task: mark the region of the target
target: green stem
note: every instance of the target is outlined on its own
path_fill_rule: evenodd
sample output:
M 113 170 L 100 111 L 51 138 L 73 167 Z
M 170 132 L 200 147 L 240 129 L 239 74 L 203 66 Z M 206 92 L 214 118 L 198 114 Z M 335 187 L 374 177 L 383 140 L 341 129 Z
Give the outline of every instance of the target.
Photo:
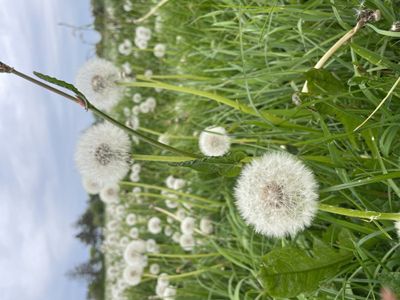
M 195 159 L 193 157 L 185 156 L 165 156 L 151 155 L 147 155 L 133 154 L 132 157 L 135 160 L 140 161 L 144 161 L 163 162 L 175 162 L 173 163 L 182 162 L 191 161 Z
M 207 268 L 205 268 L 198 270 L 177 275 L 172 275 L 166 276 L 166 280 L 167 279 L 171 280 L 184 278 L 193 276 L 207 272 L 213 269 L 222 267 L 223 265 L 224 264 L 220 264 Z M 146 274 L 145 273 L 143 277 L 154 278 L 158 278 L 158 276 L 156 275 Z
M 215 252 L 215 253 L 194 254 L 170 254 L 152 253 L 148 253 L 147 256 L 153 257 L 157 257 L 176 258 L 200 258 L 209 257 L 220 256 L 220 254 Z
M 400 221 L 400 213 L 384 213 L 372 211 L 363 211 L 357 210 L 338 207 L 330 205 L 323 204 L 319 204 L 319 210 L 327 212 L 346 216 L 359 218 L 362 219 L 368 219 L 369 221 L 378 220 L 383 220 Z
M 120 184 L 122 187 L 125 186 L 129 186 L 140 187 L 165 191 L 175 194 L 185 197 L 187 197 L 203 202 L 211 204 L 221 204 L 217 201 L 209 200 L 209 199 L 199 196 L 191 194 L 178 191 L 164 187 L 142 183 L 123 181 L 121 181 Z

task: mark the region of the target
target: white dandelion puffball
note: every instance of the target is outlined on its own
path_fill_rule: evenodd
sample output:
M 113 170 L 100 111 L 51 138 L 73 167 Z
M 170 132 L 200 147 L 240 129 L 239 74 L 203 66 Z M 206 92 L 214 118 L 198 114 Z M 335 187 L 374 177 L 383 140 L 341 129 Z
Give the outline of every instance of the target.
M 174 300 L 176 295 L 176 288 L 171 286 L 168 286 L 165 290 L 163 294 L 163 299 L 166 300 Z
M 89 128 L 83 133 L 78 142 L 75 154 L 75 161 L 79 171 L 83 177 L 97 182 L 101 185 L 116 183 L 124 177 L 129 170 L 130 162 L 130 157 L 131 143 L 128 135 L 122 130 L 107 122 L 94 125 Z
M 173 233 L 172 227 L 168 225 L 166 225 L 164 229 L 164 235 L 168 237 L 172 235 Z
M 146 248 L 147 252 L 152 253 L 157 253 L 159 251 L 159 247 L 154 239 L 151 239 L 147 240 L 146 244 Z
M 80 69 L 77 74 L 75 82 L 76 82 L 76 87 L 87 97 L 89 101 L 99 109 L 108 111 L 119 102 L 122 96 L 122 88 L 115 83 L 121 79 L 119 69 L 109 61 L 98 58 L 93 58 L 85 63 Z
M 105 203 L 111 204 L 112 203 L 118 203 L 119 201 L 119 191 L 120 189 L 118 184 L 114 184 L 110 185 L 106 185 L 100 192 L 100 199 Z
M 182 234 L 179 239 L 179 243 L 182 249 L 186 251 L 191 251 L 195 245 L 195 240 L 193 236 L 194 235 L 188 234 Z
M 145 102 L 146 104 L 147 102 L 147 105 L 150 111 L 153 112 L 155 110 L 157 103 L 155 98 L 153 97 L 148 97 Z
M 146 114 L 150 112 L 151 110 L 151 108 L 149 104 L 146 101 L 139 104 L 139 109 L 140 113 Z
M 130 63 L 128 62 L 124 62 L 126 63 L 122 64 L 122 66 L 121 66 L 124 73 L 124 74 L 129 75 L 132 73 L 132 68 Z
M 229 137 L 226 133 L 226 130 L 222 127 L 208 127 L 202 131 L 199 137 L 199 146 L 200 150 L 204 155 L 209 156 L 222 156 L 228 152 L 230 148 L 231 142 Z
M 173 232 L 172 239 L 175 243 L 179 243 L 180 242 L 181 234 L 180 232 L 175 232 L 174 234 Z
M 251 163 L 244 167 L 235 187 L 235 192 L 236 204 L 241 215 L 247 224 L 251 225 L 255 228 L 256 232 L 272 237 L 283 237 L 289 235 L 293 235 L 310 225 L 317 211 L 317 205 L 318 195 L 317 193 L 318 185 L 311 170 L 293 155 L 283 152 L 274 152 L 265 154 L 261 157 L 254 159 Z
M 142 95 L 139 93 L 135 93 L 132 97 L 133 102 L 136 103 L 140 103 L 142 100 Z
M 118 50 L 120 54 L 127 56 L 131 54 L 132 52 L 132 44 L 130 40 L 126 39 L 118 46 Z
M 139 37 L 135 37 L 134 42 L 135 44 L 139 49 L 144 50 L 148 47 L 148 41 L 144 39 Z
M 166 179 L 165 182 L 166 186 L 171 189 L 175 188 L 174 187 L 175 180 L 176 180 L 173 175 L 169 175 Z
M 104 187 L 96 181 L 88 178 L 83 178 L 82 180 L 82 184 L 85 190 L 88 194 L 98 194 L 101 190 Z
M 157 275 L 160 271 L 160 266 L 158 264 L 154 263 L 152 264 L 151 264 L 149 268 L 149 272 L 154 275 Z
M 202 233 L 206 235 L 210 235 L 213 231 L 213 225 L 211 220 L 205 217 L 203 217 L 200 221 L 200 229 Z
M 192 235 L 194 231 L 195 223 L 195 219 L 191 217 L 187 217 L 183 219 L 180 226 L 181 230 L 181 231 L 183 234 L 187 234 Z
M 137 221 L 137 216 L 133 213 L 129 213 L 131 214 L 128 214 L 125 220 L 127 225 L 130 226 L 131 226 L 135 225 Z
M 146 250 L 146 244 L 147 243 L 142 240 L 134 240 L 129 243 L 125 248 L 123 255 L 125 261 L 130 265 L 134 265 L 138 264 L 141 265 L 142 257 Z
M 136 37 L 142 39 L 146 41 L 149 41 L 151 38 L 151 30 L 149 28 L 142 26 L 138 26 L 135 31 Z
M 179 178 L 175 179 L 175 180 L 173 184 L 173 189 L 176 190 L 182 189 L 186 184 L 186 180 Z
M 123 278 L 126 283 L 130 286 L 134 286 L 138 285 L 141 281 L 141 277 L 143 272 L 143 269 L 138 268 L 135 266 L 129 266 L 129 265 L 124 269 L 123 274 Z
M 157 279 L 157 286 L 166 287 L 169 285 L 169 280 L 168 275 L 167 273 L 163 273 L 159 275 Z
M 129 232 L 129 236 L 134 239 L 137 239 L 139 236 L 139 229 L 136 227 L 132 227 L 134 228 L 131 228 Z
M 396 221 L 395 224 L 395 228 L 398 236 L 400 239 L 400 221 Z
M 161 224 L 161 220 L 157 217 L 154 217 L 150 218 L 147 225 L 148 225 L 148 231 L 153 234 L 157 234 L 161 232 L 162 229 Z
M 157 58 L 161 58 L 165 56 L 166 49 L 166 45 L 165 44 L 161 44 L 159 43 L 155 45 L 154 48 L 153 52 L 154 54 Z

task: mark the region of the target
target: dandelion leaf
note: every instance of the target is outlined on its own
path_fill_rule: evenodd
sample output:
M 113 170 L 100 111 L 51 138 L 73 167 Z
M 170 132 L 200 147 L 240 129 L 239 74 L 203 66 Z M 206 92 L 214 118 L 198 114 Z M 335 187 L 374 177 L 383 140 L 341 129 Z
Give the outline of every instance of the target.
M 353 255 L 349 252 L 339 252 L 320 241 L 316 240 L 312 251 L 308 251 L 292 246 L 273 250 L 264 256 L 261 272 L 261 277 L 264 283 L 265 292 L 271 296 L 287 298 L 294 297 L 302 293 L 310 293 L 318 289 L 321 283 L 334 277 L 340 271 L 341 267 L 350 262 Z
M 85 100 L 87 100 L 83 93 L 78 90 L 75 86 L 71 84 L 53 77 L 37 72 L 33 72 L 37 77 L 45 81 L 53 84 L 71 91 L 73 92 L 82 99 Z

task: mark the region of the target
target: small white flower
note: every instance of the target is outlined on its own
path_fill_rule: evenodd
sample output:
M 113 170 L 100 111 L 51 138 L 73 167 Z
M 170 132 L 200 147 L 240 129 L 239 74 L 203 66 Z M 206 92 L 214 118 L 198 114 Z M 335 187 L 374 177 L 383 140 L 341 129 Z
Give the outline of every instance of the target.
M 255 159 L 243 169 L 235 187 L 236 204 L 241 215 L 247 224 L 254 226 L 255 230 L 262 234 L 273 237 L 283 237 L 287 235 L 293 235 L 310 225 L 317 211 L 318 190 L 318 185 L 312 172 L 299 160 L 294 156 L 284 152 L 274 152 L 265 154 L 261 157 Z
M 131 214 L 128 214 L 125 220 L 127 225 L 130 226 L 131 226 L 135 225 L 137 221 L 137 216 L 133 213 L 129 213 Z
M 131 173 L 129 177 L 130 181 L 133 182 L 139 182 L 140 180 L 140 175 L 135 173 Z
M 226 134 L 226 130 L 222 127 L 208 127 L 203 131 L 202 131 L 199 137 L 199 146 L 200 150 L 204 155 L 209 156 L 222 156 L 228 152 L 230 148 L 230 144 L 231 144 L 229 136 Z
M 395 228 L 397 232 L 398 237 L 400 238 L 400 221 L 396 221 L 395 224 Z
M 147 49 L 148 45 L 148 41 L 144 39 L 139 37 L 135 37 L 134 42 L 135 44 L 139 49 L 143 50 Z
M 127 56 L 131 54 L 132 52 L 132 44 L 130 40 L 126 39 L 118 46 L 118 50 L 120 54 Z
M 132 107 L 132 114 L 137 116 L 138 114 L 139 116 L 140 111 L 140 107 L 137 105 L 136 105 Z
M 146 248 L 147 252 L 152 253 L 157 253 L 159 251 L 159 247 L 154 239 L 151 239 L 147 240 L 146 244 Z
M 200 229 L 202 233 L 206 235 L 210 235 L 213 231 L 213 225 L 211 220 L 205 217 L 203 217 L 200 221 Z
M 106 185 L 100 192 L 100 199 L 105 203 L 118 203 L 119 201 L 119 191 L 120 189 L 118 184 L 114 184 L 110 185 Z
M 131 144 L 128 135 L 120 129 L 107 122 L 94 125 L 87 129 L 82 135 L 79 140 L 75 154 L 75 161 L 80 172 L 83 177 L 97 182 L 101 185 L 115 183 L 122 179 L 128 171 L 129 167 Z
M 142 95 L 139 93 L 135 93 L 132 98 L 133 102 L 136 103 L 140 103 L 142 100 Z
M 179 243 L 182 249 L 186 251 L 192 251 L 195 245 L 195 241 L 193 235 L 189 234 L 183 234 L 180 236 Z
M 85 190 L 88 194 L 98 194 L 101 190 L 103 186 L 96 181 L 88 178 L 83 178 L 82 180 L 82 184 Z
M 195 223 L 195 219 L 191 217 L 187 217 L 183 219 L 180 226 L 181 230 L 182 233 L 185 234 L 192 235 L 194 231 Z
M 136 37 L 148 41 L 151 39 L 151 30 L 149 28 L 142 26 L 138 26 L 136 29 L 135 34 L 136 32 Z
M 149 272 L 154 275 L 157 275 L 160 271 L 160 266 L 158 264 L 154 263 L 152 264 L 151 264 L 149 268 Z
M 170 236 L 173 234 L 173 230 L 172 230 L 171 226 L 167 225 L 164 227 L 164 232 L 165 236 L 169 237 Z
M 175 232 L 174 234 L 173 232 L 172 239 L 175 243 L 179 243 L 180 242 L 181 234 L 180 232 Z
M 150 107 L 147 102 L 143 102 L 139 104 L 139 108 L 141 113 L 146 114 L 150 112 L 151 111 Z
M 148 231 L 153 234 L 157 234 L 161 232 L 162 229 L 161 224 L 161 220 L 157 217 L 153 217 L 149 219 L 148 224 Z
M 186 184 L 186 180 L 178 178 L 176 179 L 175 180 L 173 185 L 173 189 L 176 190 L 182 189 Z
M 149 69 L 148 69 L 144 72 L 144 76 L 147 78 L 151 78 L 153 75 L 153 71 Z
M 176 213 L 176 217 L 181 221 L 183 221 L 186 217 L 186 212 L 183 208 L 179 208 Z
M 159 275 L 157 279 L 157 286 L 166 287 L 170 284 L 169 283 L 168 274 L 167 273 L 163 273 Z
M 163 294 L 163 299 L 166 300 L 174 300 L 176 295 L 176 288 L 171 286 L 168 286 L 165 290 Z
M 147 105 L 150 111 L 153 112 L 155 110 L 157 103 L 154 97 L 148 97 L 146 100 Z
M 131 228 L 129 232 L 129 236 L 134 239 L 137 239 L 139 236 L 139 231 L 137 227 L 132 227 L 134 228 Z
M 89 101 L 99 109 L 108 111 L 120 101 L 122 93 L 122 88 L 115 83 L 121 79 L 119 70 L 110 62 L 103 59 L 95 58 L 86 62 L 79 70 L 76 77 L 76 87 L 87 97 Z
M 143 269 L 141 269 L 136 266 L 131 266 L 129 265 L 124 269 L 123 274 L 123 278 L 126 283 L 131 286 L 136 286 L 141 283 L 141 278 L 143 271 Z
M 153 51 L 155 56 L 158 58 L 161 58 L 165 56 L 166 49 L 166 45 L 164 44 L 157 43 L 159 44 L 156 44 Z
M 122 70 L 124 74 L 128 75 L 132 74 L 132 68 L 130 63 L 128 62 L 124 62 L 126 63 L 122 64 Z

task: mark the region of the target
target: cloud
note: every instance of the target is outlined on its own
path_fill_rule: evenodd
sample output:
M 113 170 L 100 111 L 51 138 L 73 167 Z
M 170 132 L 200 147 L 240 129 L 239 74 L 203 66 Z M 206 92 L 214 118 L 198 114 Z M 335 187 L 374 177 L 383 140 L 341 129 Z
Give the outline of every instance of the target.
M 84 286 L 69 282 L 63 275 L 79 261 L 87 257 L 86 250 L 73 239 L 74 229 L 70 226 L 85 207 L 86 196 L 80 185 L 80 179 L 73 166 L 73 149 L 79 132 L 91 122 L 91 116 L 72 104 L 12 75 L 0 74 L 0 162 L 0 249 L 0 287 L 2 300 L 71 299 L 83 299 L 85 293 Z M 81 5 L 74 6 L 69 2 L 61 0 L 1 0 L 0 21 L 0 59 L 20 70 L 28 73 L 32 70 L 37 70 L 70 80 L 79 65 L 85 58 L 87 49 L 69 36 L 62 35 L 57 23 L 64 20 L 64 15 L 71 23 L 80 9 L 89 9 L 89 1 L 80 1 Z

